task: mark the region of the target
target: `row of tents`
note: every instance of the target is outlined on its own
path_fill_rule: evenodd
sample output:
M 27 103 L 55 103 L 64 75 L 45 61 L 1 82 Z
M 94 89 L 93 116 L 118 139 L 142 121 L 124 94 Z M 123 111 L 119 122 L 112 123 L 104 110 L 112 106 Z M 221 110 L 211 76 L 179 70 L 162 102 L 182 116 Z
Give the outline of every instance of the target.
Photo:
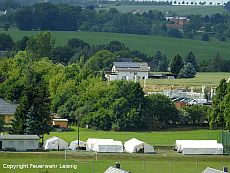
M 217 140 L 176 140 L 175 146 L 174 149 L 175 150 L 179 153 L 181 153 L 185 155 L 221 155 L 223 154 L 223 146 L 222 144 L 217 142 Z
M 79 147 L 84 149 L 85 147 L 86 151 L 93 151 L 103 153 L 120 153 L 124 152 L 133 153 L 139 153 L 137 152 L 144 153 L 154 153 L 154 147 L 146 143 L 135 138 L 133 138 L 127 141 L 123 145 L 121 141 L 117 141 L 112 139 L 106 139 L 90 138 L 85 142 L 76 140 L 71 142 L 71 143 L 68 147 L 68 143 L 62 139 L 57 137 L 51 137 L 45 141 L 44 146 L 43 146 L 45 150 L 69 150 L 67 149 L 75 150 Z M 78 145 L 79 142 L 79 146 Z

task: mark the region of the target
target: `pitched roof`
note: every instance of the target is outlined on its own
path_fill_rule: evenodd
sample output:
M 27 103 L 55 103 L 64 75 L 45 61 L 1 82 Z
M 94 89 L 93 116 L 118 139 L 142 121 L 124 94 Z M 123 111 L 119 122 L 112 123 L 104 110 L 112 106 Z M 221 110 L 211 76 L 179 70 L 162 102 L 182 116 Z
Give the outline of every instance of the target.
M 222 171 L 211 168 L 207 167 L 202 173 L 225 173 Z
M 0 115 L 14 115 L 16 110 L 17 105 L 15 104 L 10 103 L 6 101 L 1 98 L 0 99 Z
M 150 68 L 147 63 L 131 62 L 114 62 L 113 64 L 117 71 L 150 71 Z
M 124 170 L 112 167 L 110 167 L 103 173 L 129 173 L 129 172 Z
M 0 140 L 39 140 L 39 137 L 36 135 L 0 135 Z

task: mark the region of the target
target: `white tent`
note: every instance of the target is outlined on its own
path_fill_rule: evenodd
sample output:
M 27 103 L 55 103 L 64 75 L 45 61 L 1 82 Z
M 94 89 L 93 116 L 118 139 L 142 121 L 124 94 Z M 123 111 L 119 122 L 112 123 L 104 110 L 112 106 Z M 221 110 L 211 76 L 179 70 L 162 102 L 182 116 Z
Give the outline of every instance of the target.
M 178 140 L 177 139 L 176 144 L 177 151 L 182 153 L 183 154 L 203 154 L 218 155 L 222 155 L 223 153 L 223 145 L 218 143 L 217 144 L 217 140 Z
M 175 148 L 174 149 L 178 152 L 182 152 L 183 148 L 183 146 L 191 144 L 191 145 L 195 144 L 194 145 L 200 144 L 201 145 L 206 145 L 204 146 L 211 144 L 217 144 L 217 140 L 176 140 Z
M 59 138 L 54 136 L 55 137 L 52 137 L 46 140 L 44 144 L 44 149 L 47 150 L 67 150 L 68 148 L 68 143 L 63 140 Z
M 86 147 L 86 151 L 90 151 L 103 152 L 123 152 L 123 146 L 121 142 L 122 141 L 115 141 L 112 139 L 102 139 L 94 138 L 90 138 L 87 140 Z
M 76 149 L 78 146 L 78 140 L 74 140 L 76 141 L 72 141 L 69 147 L 69 149 L 73 150 L 77 150 Z M 86 142 L 84 142 L 79 140 L 79 147 L 86 147 Z
M 121 141 L 117 141 L 109 142 L 105 143 L 100 141 L 101 142 L 97 142 L 94 147 L 94 151 L 101 152 L 109 152 L 118 153 L 116 152 L 122 153 L 123 151 L 123 146 Z
M 146 143 L 136 139 L 137 138 L 133 138 L 125 142 L 124 147 L 126 152 L 132 153 L 139 152 L 141 150 L 143 150 L 144 153 L 154 153 L 154 149 L 153 146 L 150 145 Z
M 113 141 L 113 139 L 104 139 L 92 138 L 88 138 L 88 139 L 86 143 L 86 151 L 94 151 L 94 146 L 97 145 L 95 144 L 99 142 L 102 143 L 112 143 Z

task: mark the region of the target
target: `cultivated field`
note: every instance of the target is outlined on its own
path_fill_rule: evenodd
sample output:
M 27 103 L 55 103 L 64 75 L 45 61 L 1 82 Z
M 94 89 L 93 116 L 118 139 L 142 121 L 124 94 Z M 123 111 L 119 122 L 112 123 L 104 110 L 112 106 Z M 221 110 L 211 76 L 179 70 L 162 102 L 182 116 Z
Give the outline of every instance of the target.
M 220 56 L 225 59 L 229 58 L 230 51 L 229 49 L 230 45 L 230 41 L 222 42 L 213 40 L 208 42 L 196 40 L 182 39 L 170 38 L 166 37 L 154 36 L 141 35 L 129 34 L 111 33 L 93 32 L 59 31 L 51 31 L 52 34 L 56 41 L 56 46 L 61 46 L 66 45 L 69 39 L 74 38 L 78 38 L 84 40 L 92 45 L 99 44 L 105 44 L 111 41 L 116 40 L 120 41 L 127 45 L 131 50 L 138 50 L 151 56 L 155 54 L 157 50 L 159 50 L 166 55 L 170 59 L 178 53 L 183 56 L 187 55 L 189 51 L 193 51 L 198 61 L 204 60 L 208 60 L 214 56 L 219 52 Z M 20 31 L 16 29 L 12 29 L 5 33 L 12 36 L 13 40 L 16 41 L 20 39 L 25 35 L 29 36 L 34 35 L 38 33 L 37 31 Z
M 206 89 L 210 90 L 212 86 L 213 88 L 217 87 L 219 84 L 220 80 L 225 78 L 226 80 L 230 77 L 230 73 L 218 72 L 210 72 L 204 73 L 206 72 L 200 72 L 199 74 L 198 72 L 195 78 L 183 79 L 150 79 L 146 80 L 146 85 L 144 89 L 147 91 L 159 91 L 173 89 L 179 88 L 180 89 L 191 89 L 192 86 L 194 90 L 201 91 L 202 86 L 205 85 Z M 144 86 L 144 81 L 141 81 L 142 86 Z
M 171 11 L 176 13 L 178 15 L 182 16 L 186 16 L 190 15 L 199 14 L 203 16 L 208 15 L 210 15 L 214 13 L 221 13 L 225 12 L 225 10 L 223 6 L 185 6 L 163 6 L 144 5 L 121 5 L 119 6 L 109 5 L 104 8 L 106 9 L 115 8 L 122 12 L 129 12 L 135 10 L 139 10 L 143 12 L 145 11 L 154 10 L 158 10 L 163 12 L 167 12 Z M 102 8 L 98 8 L 99 11 Z

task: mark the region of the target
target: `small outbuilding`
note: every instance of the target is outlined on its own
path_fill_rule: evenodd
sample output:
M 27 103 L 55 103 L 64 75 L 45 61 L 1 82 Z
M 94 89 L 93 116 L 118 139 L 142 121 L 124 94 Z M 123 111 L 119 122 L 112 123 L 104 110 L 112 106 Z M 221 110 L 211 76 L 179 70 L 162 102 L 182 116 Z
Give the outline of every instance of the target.
M 53 127 L 60 128 L 68 128 L 68 119 L 63 119 L 57 118 L 59 119 L 54 119 L 52 120 L 53 124 Z
M 85 148 L 86 146 L 86 142 L 80 141 L 79 139 L 79 146 L 78 145 L 78 140 L 74 140 L 76 141 L 72 141 L 69 147 L 69 149 L 74 150 L 75 150 L 79 147 L 79 148 Z
M 44 147 L 45 150 L 66 150 L 70 149 L 68 147 L 68 143 L 62 139 L 54 136 L 55 137 L 52 137 L 46 140 L 43 147 Z
M 129 140 L 124 143 L 125 152 L 132 153 L 154 153 L 154 148 L 153 146 L 146 143 L 135 138 L 133 138 Z
M 21 151 L 33 151 L 38 150 L 39 146 L 39 137 L 36 135 L 0 135 L 0 150 L 4 150 Z
M 86 151 L 92 151 L 101 152 L 114 153 L 118 153 L 116 152 L 120 153 L 123 152 L 123 146 L 121 141 L 115 141 L 112 139 L 102 139 L 94 138 L 90 138 L 87 140 L 86 147 Z

